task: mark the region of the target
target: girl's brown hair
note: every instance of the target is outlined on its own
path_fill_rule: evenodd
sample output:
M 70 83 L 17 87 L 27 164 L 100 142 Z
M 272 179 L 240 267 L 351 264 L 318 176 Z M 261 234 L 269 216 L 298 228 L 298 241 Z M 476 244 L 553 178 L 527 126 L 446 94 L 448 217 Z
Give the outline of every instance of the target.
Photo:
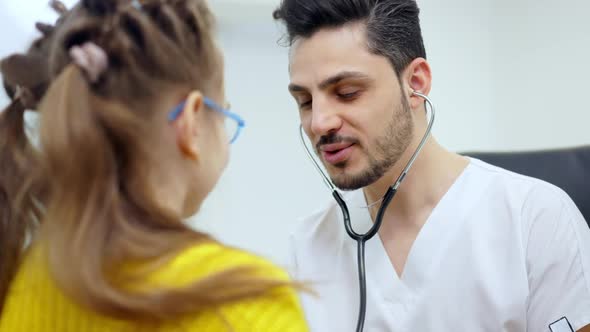
M 188 246 L 214 241 L 206 235 L 192 230 L 178 216 L 163 208 L 155 198 L 150 188 L 145 163 L 155 159 L 144 138 L 150 135 L 150 124 L 158 111 L 153 106 L 162 94 L 175 89 L 210 91 L 222 75 L 219 55 L 212 38 L 213 18 L 203 0 L 152 0 L 136 2 L 120 0 L 84 0 L 69 11 L 56 0 L 51 4 L 62 15 L 54 26 L 37 24 L 42 35 L 26 53 L 9 56 L 0 62 L 6 90 L 13 100 L 0 116 L 0 310 L 29 239 L 42 244 L 53 276 L 62 290 L 76 301 L 102 314 L 129 319 L 163 319 L 216 306 L 220 304 L 263 294 L 280 283 L 259 278 L 245 269 L 233 269 L 196 282 L 181 289 L 154 290 L 140 293 L 125 290 L 118 281 L 139 276 L 122 274 L 122 265 L 128 262 L 142 262 L 154 268 Z M 79 68 L 72 64 L 68 52 L 71 47 L 90 41 L 98 45 L 108 53 L 109 69 L 93 84 Z M 39 150 L 27 138 L 23 116 L 25 110 L 36 110 L 40 113 Z

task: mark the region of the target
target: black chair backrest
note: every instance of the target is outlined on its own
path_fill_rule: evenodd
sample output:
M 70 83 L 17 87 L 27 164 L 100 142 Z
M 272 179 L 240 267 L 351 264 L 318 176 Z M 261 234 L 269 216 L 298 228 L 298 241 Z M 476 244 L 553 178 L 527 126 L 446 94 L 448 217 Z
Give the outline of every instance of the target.
M 590 224 L 590 146 L 585 146 L 576 148 L 541 151 L 523 152 L 508 152 L 464 153 L 468 156 L 479 159 L 493 165 L 518 173 L 540 179 L 555 185 L 564 190 L 569 195 L 579 208 L 585 219 Z

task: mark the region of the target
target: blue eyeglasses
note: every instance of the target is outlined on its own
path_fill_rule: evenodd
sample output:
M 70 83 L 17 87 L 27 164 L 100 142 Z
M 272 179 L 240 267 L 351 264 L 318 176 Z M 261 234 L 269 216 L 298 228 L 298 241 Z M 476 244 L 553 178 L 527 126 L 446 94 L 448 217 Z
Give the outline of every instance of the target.
M 227 117 L 230 121 L 225 121 L 226 132 L 229 136 L 230 140 L 230 144 L 234 143 L 237 139 L 241 131 L 245 126 L 245 121 L 238 115 L 220 106 L 208 97 L 204 97 L 203 102 L 204 100 L 204 105 L 212 110 L 220 113 Z M 175 107 L 173 111 L 169 113 L 168 117 L 168 121 L 171 122 L 175 121 L 179 117 L 183 110 L 185 106 L 185 100 Z

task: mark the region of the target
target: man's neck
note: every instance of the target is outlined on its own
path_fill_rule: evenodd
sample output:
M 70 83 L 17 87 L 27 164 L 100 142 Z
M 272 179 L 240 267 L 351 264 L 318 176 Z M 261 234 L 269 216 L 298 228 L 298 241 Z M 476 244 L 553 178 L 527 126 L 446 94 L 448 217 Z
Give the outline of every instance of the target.
M 397 224 L 421 227 L 430 213 L 442 198 L 469 163 L 467 159 L 444 149 L 432 138 L 430 137 L 400 186 L 396 195 L 390 204 L 384 217 L 384 221 L 394 218 Z M 386 192 L 396 181 L 417 147 L 418 141 L 410 145 L 398 163 L 378 181 L 364 189 L 365 196 L 368 203 L 376 202 L 381 199 Z M 371 210 L 371 215 L 374 220 L 380 204 L 376 204 Z

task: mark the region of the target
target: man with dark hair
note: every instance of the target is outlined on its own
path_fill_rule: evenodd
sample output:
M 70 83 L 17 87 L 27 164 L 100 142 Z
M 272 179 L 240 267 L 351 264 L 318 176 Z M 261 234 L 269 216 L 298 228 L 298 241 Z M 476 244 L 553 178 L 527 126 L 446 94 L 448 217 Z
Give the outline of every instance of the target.
M 366 244 L 367 297 L 366 331 L 499 331 L 523 332 L 590 331 L 590 230 L 573 202 L 563 191 L 552 185 L 449 152 L 430 137 L 385 213 L 379 235 Z M 302 127 L 335 186 L 348 192 L 344 196 L 356 231 L 372 227 L 383 196 L 397 179 L 419 145 L 428 125 L 423 95 L 428 95 L 431 88 L 431 74 L 421 34 L 418 5 L 412 0 L 283 0 L 273 17 L 286 25 L 291 48 L 289 69 L 291 81 L 289 89 L 299 108 Z M 357 274 L 357 243 L 346 235 L 339 206 L 334 201 L 302 222 L 292 236 L 295 278 L 311 282 L 320 296 L 303 298 L 309 322 L 315 331 L 353 331 L 357 321 L 359 297 Z

